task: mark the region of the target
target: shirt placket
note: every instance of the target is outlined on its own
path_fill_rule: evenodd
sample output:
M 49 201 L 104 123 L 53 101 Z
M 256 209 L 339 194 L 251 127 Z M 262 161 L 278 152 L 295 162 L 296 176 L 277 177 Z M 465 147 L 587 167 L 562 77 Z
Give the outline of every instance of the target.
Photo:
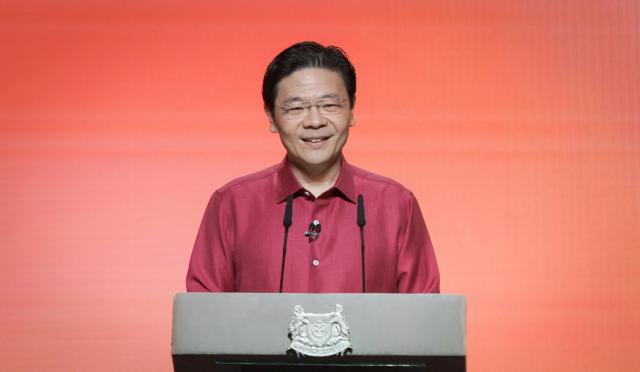
M 324 270 L 324 266 L 326 266 L 325 258 L 324 241 L 328 240 L 326 238 L 328 225 L 327 216 L 327 207 L 328 199 L 323 197 L 314 199 L 311 211 L 311 219 L 309 227 L 310 231 L 315 222 L 319 228 L 319 231 L 316 236 L 308 236 L 308 245 L 310 256 L 310 274 L 313 284 L 313 279 L 319 277 Z

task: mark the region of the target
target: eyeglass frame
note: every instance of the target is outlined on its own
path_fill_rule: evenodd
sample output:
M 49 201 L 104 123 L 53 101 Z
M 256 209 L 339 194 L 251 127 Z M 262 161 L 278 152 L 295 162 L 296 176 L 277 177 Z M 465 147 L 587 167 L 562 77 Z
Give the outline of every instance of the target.
M 324 98 L 319 100 L 315 103 L 305 102 L 301 102 L 301 106 L 291 107 L 276 105 L 274 105 L 282 111 L 282 116 L 286 118 L 301 118 L 307 115 L 312 107 L 316 107 L 319 113 L 324 116 L 331 115 L 336 115 L 342 113 L 342 109 L 344 109 L 344 102 L 348 101 L 348 99 L 340 98 L 335 102 L 328 103 L 328 105 L 337 105 L 337 112 L 326 112 L 324 106 L 326 102 L 335 99 L 333 98 Z M 291 110 L 305 109 L 298 114 L 292 114 Z M 325 101 L 324 103 L 321 101 Z

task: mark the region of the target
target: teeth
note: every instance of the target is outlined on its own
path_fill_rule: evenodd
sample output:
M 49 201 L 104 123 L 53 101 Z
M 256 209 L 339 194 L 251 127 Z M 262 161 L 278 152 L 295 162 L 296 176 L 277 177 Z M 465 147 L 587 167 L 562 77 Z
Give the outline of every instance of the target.
M 318 143 L 323 141 L 327 138 L 314 138 L 312 139 L 305 139 L 304 141 L 312 143 Z

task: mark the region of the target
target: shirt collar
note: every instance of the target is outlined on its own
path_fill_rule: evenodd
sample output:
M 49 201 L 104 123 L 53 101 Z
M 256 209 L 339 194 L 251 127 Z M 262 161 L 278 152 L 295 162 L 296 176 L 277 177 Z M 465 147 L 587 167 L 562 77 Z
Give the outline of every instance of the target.
M 276 203 L 280 203 L 286 200 L 287 196 L 301 192 L 303 188 L 295 177 L 291 169 L 291 165 L 285 157 L 277 172 L 276 179 Z M 354 180 L 354 167 L 349 164 L 343 156 L 341 171 L 334 187 L 325 193 L 336 192 L 342 195 L 349 201 L 355 203 L 356 198 Z

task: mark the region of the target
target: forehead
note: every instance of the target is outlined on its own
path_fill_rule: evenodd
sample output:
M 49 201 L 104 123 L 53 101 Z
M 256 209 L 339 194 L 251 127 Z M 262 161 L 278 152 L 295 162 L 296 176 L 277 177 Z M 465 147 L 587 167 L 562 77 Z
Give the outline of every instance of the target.
M 344 82 L 340 74 L 334 71 L 323 68 L 305 68 L 296 71 L 281 80 L 277 85 L 277 92 L 276 101 L 279 102 L 301 100 L 319 99 L 327 97 L 337 97 L 346 98 L 347 92 Z

